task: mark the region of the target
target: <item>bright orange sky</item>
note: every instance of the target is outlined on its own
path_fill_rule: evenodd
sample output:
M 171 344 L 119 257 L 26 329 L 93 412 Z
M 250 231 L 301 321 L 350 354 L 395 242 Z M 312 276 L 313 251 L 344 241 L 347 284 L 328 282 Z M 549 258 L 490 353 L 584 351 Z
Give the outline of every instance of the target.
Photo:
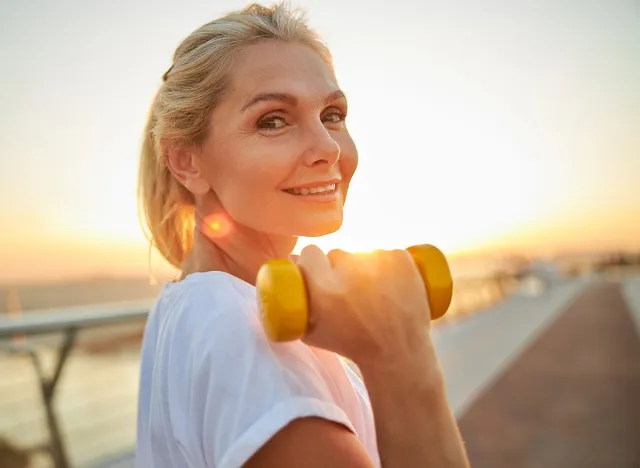
M 350 100 L 349 126 L 360 151 L 360 167 L 352 186 L 343 229 L 334 235 L 312 241 L 327 249 L 366 250 L 431 242 L 451 253 L 517 252 L 546 254 L 570 250 L 640 249 L 640 16 L 634 2 L 491 2 L 491 7 L 427 1 L 418 6 L 411 0 L 367 4 L 366 12 L 336 0 L 293 2 L 308 8 L 312 24 L 320 30 L 334 52 L 339 81 Z M 0 126 L 0 282 L 95 274 L 140 274 L 148 271 L 147 249 L 136 217 L 135 184 L 140 137 L 148 105 L 179 41 L 198 25 L 245 2 L 192 0 L 158 7 L 154 1 L 95 3 L 70 0 L 62 2 L 14 2 L 0 17 L 0 103 L 2 111 Z

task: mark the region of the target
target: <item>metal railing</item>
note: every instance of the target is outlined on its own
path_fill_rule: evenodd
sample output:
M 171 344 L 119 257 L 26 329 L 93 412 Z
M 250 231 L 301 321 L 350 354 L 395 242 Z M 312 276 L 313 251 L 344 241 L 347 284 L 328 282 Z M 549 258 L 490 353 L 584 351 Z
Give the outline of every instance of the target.
M 142 320 L 147 317 L 150 307 L 149 300 L 136 304 L 128 303 L 88 308 L 72 308 L 32 312 L 18 317 L 0 317 L 0 341 L 10 354 L 25 354 L 30 357 L 38 378 L 40 393 L 48 431 L 48 443 L 35 448 L 48 451 L 56 468 L 70 468 L 69 460 L 61 432 L 59 421 L 54 404 L 57 388 L 67 360 L 76 342 L 78 332 L 83 329 Z M 15 340 L 15 337 L 23 337 L 49 334 L 62 333 L 64 338 L 58 347 L 53 372 L 49 376 L 44 370 L 37 348 L 27 340 L 21 339 Z

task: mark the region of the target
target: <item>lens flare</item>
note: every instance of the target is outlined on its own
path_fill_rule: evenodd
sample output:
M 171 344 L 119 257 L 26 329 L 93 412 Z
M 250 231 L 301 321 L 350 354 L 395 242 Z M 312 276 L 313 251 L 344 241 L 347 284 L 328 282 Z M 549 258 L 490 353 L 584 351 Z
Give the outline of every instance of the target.
M 228 236 L 231 230 L 231 223 L 227 217 L 223 214 L 215 213 L 217 214 L 212 214 L 204 218 L 202 230 L 205 235 L 211 238 L 220 238 Z

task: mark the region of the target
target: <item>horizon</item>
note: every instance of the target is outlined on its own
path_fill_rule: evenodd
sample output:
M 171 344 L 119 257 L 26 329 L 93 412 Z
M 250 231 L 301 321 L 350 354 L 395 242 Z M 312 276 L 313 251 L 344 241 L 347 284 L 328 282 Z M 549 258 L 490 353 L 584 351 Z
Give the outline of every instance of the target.
M 171 280 L 179 272 L 162 266 L 162 269 L 131 272 L 125 271 L 95 271 L 71 273 L 54 277 L 47 275 L 41 277 L 37 276 L 4 278 L 0 275 L 0 293 L 8 288 L 23 287 L 83 284 L 113 282 L 127 282 L 131 281 L 140 282 L 153 286 L 159 285 Z M 594 261 L 613 256 L 640 256 L 640 248 L 622 249 L 607 249 L 584 251 L 572 251 L 549 253 L 538 255 L 528 255 L 511 252 L 493 252 L 485 251 L 470 253 L 459 253 L 447 254 L 447 259 L 450 264 L 455 280 L 455 269 L 461 265 L 466 265 L 470 264 L 475 267 L 482 266 L 492 262 L 529 261 L 541 260 L 561 263 L 588 259 Z M 461 275 L 463 279 L 476 278 L 476 276 Z
M 631 1 L 506 2 L 458 3 L 371 2 L 364 23 L 361 8 L 332 1 L 302 0 L 291 3 L 306 8 L 311 26 L 318 30 L 333 52 L 337 76 L 351 103 L 348 125 L 360 152 L 360 166 L 352 182 L 341 231 L 318 239 L 301 238 L 296 250 L 315 242 L 326 251 L 335 248 L 356 251 L 403 247 L 417 243 L 437 244 L 451 259 L 508 256 L 551 257 L 575 252 L 640 252 L 640 60 L 640 8 Z M 39 1 L 8 6 L 0 23 L 0 50 L 5 58 L 0 79 L 1 126 L 0 209 L 0 284 L 97 276 L 140 277 L 166 268 L 156 252 L 150 254 L 137 217 L 135 190 L 138 152 L 147 109 L 178 43 L 197 26 L 249 2 L 228 0 L 215 3 L 195 0 L 159 7 L 150 0 L 90 5 L 79 0 Z M 388 21 L 389 15 L 411 10 L 401 21 Z

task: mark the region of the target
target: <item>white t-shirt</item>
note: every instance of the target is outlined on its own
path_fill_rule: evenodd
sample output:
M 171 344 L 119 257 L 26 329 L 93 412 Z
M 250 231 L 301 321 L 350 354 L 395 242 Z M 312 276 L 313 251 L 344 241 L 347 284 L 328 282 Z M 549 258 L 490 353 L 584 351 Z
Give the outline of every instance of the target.
M 255 287 L 224 272 L 193 273 L 180 282 L 168 284 L 163 289 L 148 318 L 142 348 L 138 414 L 136 466 L 140 468 L 240 468 L 264 443 L 295 418 L 317 416 L 342 424 L 352 431 L 363 444 L 376 466 L 380 466 L 372 410 L 365 387 L 355 372 L 334 353 L 308 346 L 301 342 L 275 343 L 266 338 L 259 319 Z

